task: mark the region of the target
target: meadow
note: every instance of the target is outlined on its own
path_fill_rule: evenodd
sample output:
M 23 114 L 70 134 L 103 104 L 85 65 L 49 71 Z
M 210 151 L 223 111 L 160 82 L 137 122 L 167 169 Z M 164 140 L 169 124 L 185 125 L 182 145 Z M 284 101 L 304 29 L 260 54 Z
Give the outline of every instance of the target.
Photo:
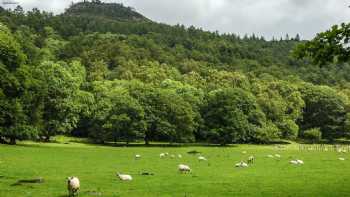
M 81 182 L 80 197 L 97 196 L 115 197 L 120 196 L 176 197 L 207 196 L 294 196 L 318 196 L 350 196 L 350 159 L 347 153 L 339 153 L 335 151 L 300 151 L 297 144 L 285 145 L 281 148 L 274 145 L 237 145 L 226 147 L 206 147 L 202 146 L 180 147 L 115 147 L 92 145 L 80 143 L 52 143 L 46 144 L 27 142 L 14 146 L 0 145 L 0 197 L 7 197 L 62 197 L 67 196 L 66 181 L 67 176 L 78 176 Z M 241 160 L 246 160 L 250 155 L 254 155 L 256 159 L 255 163 L 247 168 L 235 168 L 234 165 Z M 126 173 L 133 176 L 133 182 L 123 182 L 116 178 L 116 172 Z M 182 163 L 190 166 L 193 170 L 191 174 L 182 174 L 178 172 L 177 166 Z M 16 184 L 18 180 L 38 178 L 42 176 L 44 183 Z M 181 154 L 183 158 L 160 158 L 159 154 L 166 151 L 170 154 Z M 188 154 L 188 152 L 194 150 L 200 152 L 209 160 L 198 162 L 198 155 Z M 300 159 L 304 161 L 305 165 L 293 165 L 288 162 L 293 159 Z M 280 154 L 282 158 L 267 158 L 269 154 Z M 143 158 L 136 160 L 134 154 L 140 154 Z M 154 174 L 146 176 L 141 174 L 146 172 Z M 338 157 L 344 157 L 346 161 L 340 161 Z

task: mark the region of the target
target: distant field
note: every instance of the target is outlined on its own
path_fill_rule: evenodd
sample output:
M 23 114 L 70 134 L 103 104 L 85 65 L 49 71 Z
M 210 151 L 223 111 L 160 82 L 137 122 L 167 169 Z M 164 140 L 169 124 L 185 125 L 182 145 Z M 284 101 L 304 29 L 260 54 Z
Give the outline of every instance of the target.
M 349 153 L 310 151 L 299 151 L 296 145 L 287 145 L 284 150 L 271 146 L 240 145 L 226 148 L 208 147 L 155 148 L 135 147 L 128 148 L 122 147 L 109 147 L 88 145 L 76 143 L 70 144 L 38 144 L 29 143 L 16 146 L 10 146 L 0 145 L 0 197 L 25 197 L 32 196 L 63 197 L 67 195 L 66 186 L 66 176 L 78 176 L 81 181 L 81 197 L 90 196 L 133 196 L 137 197 L 146 196 L 150 197 L 219 196 L 281 196 L 285 197 L 306 196 L 311 197 L 332 196 L 350 196 L 350 160 Z M 256 163 L 248 168 L 242 169 L 235 168 L 234 164 L 248 157 L 253 154 L 256 158 Z M 12 185 L 21 179 L 30 179 L 43 176 L 45 182 L 40 184 L 34 184 Z M 120 182 L 115 175 L 117 171 L 133 175 L 133 182 Z M 177 170 L 177 165 L 182 163 L 189 165 L 193 170 L 192 174 L 180 174 Z M 186 153 L 193 150 L 199 151 L 208 158 L 208 162 L 199 162 L 197 156 Z M 160 159 L 159 154 L 163 152 L 169 152 L 169 154 L 182 154 L 183 158 L 170 158 Z M 306 163 L 302 166 L 295 166 L 288 163 L 292 159 L 301 159 Z M 269 154 L 280 154 L 282 159 L 268 158 Z M 142 172 L 154 173 L 154 176 L 141 176 Z M 135 154 L 141 154 L 142 158 L 138 160 L 133 159 Z M 346 161 L 340 161 L 338 157 L 344 157 Z

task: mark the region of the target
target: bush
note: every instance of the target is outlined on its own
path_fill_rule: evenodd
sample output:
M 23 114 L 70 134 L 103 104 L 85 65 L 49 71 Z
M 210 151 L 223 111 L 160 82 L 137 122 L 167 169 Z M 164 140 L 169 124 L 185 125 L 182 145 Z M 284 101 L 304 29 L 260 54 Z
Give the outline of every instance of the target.
M 322 134 L 319 128 L 314 128 L 304 131 L 303 136 L 304 139 L 311 140 L 311 141 L 316 142 L 320 140 L 321 140 L 322 136 Z

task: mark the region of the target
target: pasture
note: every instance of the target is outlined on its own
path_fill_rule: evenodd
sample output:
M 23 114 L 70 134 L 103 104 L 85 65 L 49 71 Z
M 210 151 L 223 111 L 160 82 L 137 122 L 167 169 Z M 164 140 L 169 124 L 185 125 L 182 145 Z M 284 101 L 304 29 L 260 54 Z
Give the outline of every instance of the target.
M 350 158 L 347 153 L 339 153 L 335 151 L 300 151 L 297 144 L 285 145 L 283 149 L 273 146 L 240 145 L 228 147 L 138 147 L 114 147 L 90 145 L 77 143 L 63 144 L 47 144 L 25 143 L 15 146 L 0 145 L 0 197 L 62 197 L 67 196 L 66 176 L 78 176 L 81 182 L 80 197 L 99 196 L 111 197 L 124 196 L 170 197 L 213 196 L 294 196 L 319 196 L 350 196 Z M 247 168 L 234 168 L 235 164 L 242 160 L 246 160 L 250 155 L 254 155 L 255 163 Z M 130 182 L 123 182 L 116 178 L 116 172 L 131 174 L 134 179 Z M 191 174 L 180 174 L 177 168 L 178 164 L 188 164 L 192 170 Z M 44 183 L 30 183 L 16 184 L 18 180 L 38 178 L 43 177 Z M 159 154 L 165 152 L 176 155 L 181 154 L 183 158 L 160 158 Z M 198 155 L 186 153 L 194 150 L 201 152 L 209 161 L 198 161 Z M 304 161 L 305 165 L 293 165 L 288 162 L 293 159 L 300 159 Z M 269 154 L 279 154 L 282 158 L 268 158 Z M 141 159 L 135 159 L 135 154 L 141 154 Z M 339 161 L 340 157 L 344 157 L 346 161 Z M 154 175 L 140 175 L 146 172 Z

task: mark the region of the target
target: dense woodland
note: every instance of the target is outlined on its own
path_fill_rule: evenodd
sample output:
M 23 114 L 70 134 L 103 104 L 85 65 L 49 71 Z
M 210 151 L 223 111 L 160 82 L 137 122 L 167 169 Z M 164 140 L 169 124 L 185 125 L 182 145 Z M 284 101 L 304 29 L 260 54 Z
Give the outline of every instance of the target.
M 49 141 L 50 137 L 61 134 L 88 137 L 97 143 L 144 141 L 147 145 L 150 141 L 179 142 L 205 142 L 223 145 L 233 143 L 266 143 L 283 139 L 294 140 L 299 138 L 315 141 L 350 137 L 350 66 L 349 25 L 335 26 L 327 32 L 321 33 L 311 41 L 301 41 L 299 35 L 267 40 L 254 34 L 241 37 L 234 34 L 223 34 L 181 25 L 172 26 L 154 22 L 138 13 L 132 8 L 123 5 L 95 1 L 72 4 L 63 14 L 57 15 L 36 9 L 26 12 L 19 6 L 13 10 L 0 9 L 0 142 L 14 144 L 19 140 L 36 140 Z

